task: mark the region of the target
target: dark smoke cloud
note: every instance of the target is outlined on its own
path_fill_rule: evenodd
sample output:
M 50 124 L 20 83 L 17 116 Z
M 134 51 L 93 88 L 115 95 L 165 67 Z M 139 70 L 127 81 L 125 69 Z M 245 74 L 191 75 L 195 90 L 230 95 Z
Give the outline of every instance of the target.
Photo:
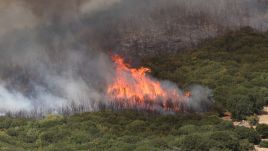
M 0 5 L 0 98 L 1 103 L 0 112 L 26 110 L 31 110 L 35 108 L 43 108 L 48 109 L 68 105 L 74 102 L 78 104 L 99 102 L 105 100 L 103 93 L 113 74 L 113 67 L 108 55 L 112 51 L 133 59 L 137 56 L 149 55 L 156 55 L 160 53 L 172 53 L 197 44 L 200 40 L 220 34 L 229 29 L 236 29 L 242 26 L 250 26 L 259 30 L 268 30 L 268 5 L 266 1 L 258 0 L 173 0 L 78 0 L 1 0 Z M 193 106 L 198 109 L 198 104 Z

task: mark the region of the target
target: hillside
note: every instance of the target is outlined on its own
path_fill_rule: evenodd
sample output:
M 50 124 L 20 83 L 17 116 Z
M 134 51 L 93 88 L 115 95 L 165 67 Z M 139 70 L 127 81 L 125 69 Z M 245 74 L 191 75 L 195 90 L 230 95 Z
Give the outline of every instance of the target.
M 16 150 L 20 151 L 39 150 L 43 151 L 94 150 L 98 151 L 101 150 L 133 150 L 137 151 L 154 150 L 181 150 L 185 151 L 202 150 L 226 150 L 240 151 L 251 150 L 254 144 L 259 144 L 261 137 L 267 137 L 267 128 L 263 125 L 257 126 L 257 130 L 241 127 L 234 127 L 231 121 L 223 121 L 219 116 L 225 111 L 231 111 L 235 119 L 244 119 L 248 116 L 260 112 L 263 106 L 267 104 L 268 90 L 268 33 L 257 33 L 248 27 L 237 32 L 230 32 L 224 36 L 208 40 L 202 43 L 197 49 L 178 54 L 171 56 L 160 56 L 151 58 L 144 58 L 143 63 L 152 68 L 152 74 L 162 79 L 168 79 L 174 81 L 182 87 L 186 89 L 192 84 L 201 84 L 208 87 L 213 90 L 215 103 L 211 113 L 180 113 L 167 115 L 143 111 L 139 112 L 130 110 L 116 111 L 105 110 L 96 112 L 76 114 L 71 116 L 66 117 L 53 115 L 48 116 L 42 119 L 29 119 L 17 117 L 0 117 L 0 151 L 12 151 Z
M 89 150 L 91 151 L 108 150 L 112 151 L 117 150 L 133 150 L 137 151 L 152 150 L 177 150 L 181 149 L 186 151 L 199 150 L 207 150 L 212 148 L 215 150 L 246 150 L 253 147 L 252 143 L 259 143 L 260 138 L 255 130 L 240 127 L 234 128 L 231 122 L 224 121 L 212 114 L 203 114 L 205 115 L 192 114 L 162 115 L 155 113 L 128 111 L 117 112 L 105 111 L 79 114 L 69 117 L 53 116 L 49 116 L 41 120 L 36 120 L 2 117 L 0 119 L 0 150 L 11 151 L 17 150 L 21 151 L 26 150 L 50 150 L 56 151 Z
M 215 102 L 215 108 L 220 114 L 226 109 L 233 113 L 234 118 L 243 119 L 247 116 L 255 113 L 259 113 L 268 100 L 268 33 L 259 33 L 250 28 L 244 28 L 239 31 L 231 32 L 221 37 L 207 40 L 200 45 L 198 49 L 187 51 L 170 56 L 161 55 L 157 57 L 149 58 L 144 59 L 144 65 L 152 68 L 152 74 L 157 77 L 174 81 L 182 87 L 186 88 L 193 84 L 200 84 L 208 87 L 213 90 L 213 93 Z
M 0 0 L 0 151 L 256 151 L 268 150 L 268 0 Z

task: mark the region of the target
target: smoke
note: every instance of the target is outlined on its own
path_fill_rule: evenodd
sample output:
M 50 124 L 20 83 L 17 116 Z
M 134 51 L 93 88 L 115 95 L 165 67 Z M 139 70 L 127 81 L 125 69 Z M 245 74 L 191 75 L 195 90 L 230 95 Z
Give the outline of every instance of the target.
M 17 92 L 11 92 L 5 88 L 5 87 L 2 83 L 0 86 L 0 96 L 1 104 L 0 111 L 2 112 L 6 112 L 11 111 L 18 112 L 18 111 L 27 109 L 29 111 L 33 109 L 33 107 L 28 99 L 29 98 L 24 97 L 21 93 Z
M 188 103 L 188 106 L 191 110 L 196 111 L 202 112 L 207 111 L 209 111 L 211 106 L 214 102 L 214 100 L 212 98 L 212 92 L 209 88 L 200 86 L 201 85 L 193 85 L 195 86 L 191 86 L 190 90 L 192 97 L 191 95 L 190 99 Z
M 89 103 L 92 107 L 105 100 L 104 95 L 107 84 L 111 82 L 113 75 L 113 66 L 108 54 L 109 49 L 130 59 L 138 59 L 137 56 L 154 55 L 161 53 L 173 53 L 194 45 L 204 38 L 215 36 L 228 29 L 235 29 L 241 26 L 250 26 L 259 30 L 268 30 L 267 16 L 268 7 L 266 1 L 252 0 L 206 0 L 206 3 L 198 0 L 172 0 L 168 1 L 164 0 L 75 0 L 45 0 L 0 0 L 0 7 L 0 89 L 1 112 L 25 110 L 27 111 L 38 108 L 46 110 L 79 104 Z M 197 100 L 201 100 L 201 94 L 207 94 L 206 90 L 192 89 L 196 97 L 193 101 L 193 108 L 197 109 L 200 104 Z M 92 110 L 91 106 L 86 110 Z
M 102 0 L 92 0 L 90 1 L 86 1 L 80 8 L 80 12 L 83 14 L 88 14 L 98 11 L 103 11 L 108 9 L 116 4 L 120 3 L 123 0 L 108 0 L 110 1 Z
M 1 26 L 0 31 L 0 37 L 1 37 L 6 33 L 11 32 L 14 30 L 22 30 L 28 27 L 32 27 L 36 25 L 37 21 L 34 15 L 31 11 L 25 8 L 20 6 L 21 5 L 21 1 L 17 1 L 16 3 L 13 3 L 9 1 L 0 1 L 0 16 L 1 20 L 0 25 Z

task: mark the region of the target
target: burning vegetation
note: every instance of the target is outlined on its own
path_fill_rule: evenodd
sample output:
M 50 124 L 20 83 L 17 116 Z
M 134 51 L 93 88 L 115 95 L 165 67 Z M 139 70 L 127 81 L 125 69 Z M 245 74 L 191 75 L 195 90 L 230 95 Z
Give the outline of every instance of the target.
M 43 84 L 30 85 L 26 83 L 18 83 L 18 81 L 10 76 L 6 81 L 12 81 L 6 86 L 9 86 L 11 90 L 17 91 L 17 94 L 14 94 L 4 87 L 0 91 L 3 95 L 1 97 L 10 103 L 3 102 L 8 108 L 0 108 L 0 113 L 7 113 L 22 116 L 31 116 L 38 117 L 52 113 L 67 115 L 84 112 L 101 110 L 104 108 L 110 110 L 120 110 L 124 109 L 141 110 L 166 113 L 185 112 L 199 112 L 208 111 L 209 107 L 212 103 L 212 99 L 210 99 L 210 89 L 200 86 L 194 86 L 190 88 L 190 91 L 183 91 L 178 88 L 177 85 L 169 81 L 158 80 L 150 75 L 151 69 L 145 67 L 135 68 L 125 62 L 123 58 L 118 55 L 114 55 L 109 59 L 103 60 L 99 58 L 100 62 L 110 62 L 109 66 L 112 74 L 108 74 L 109 80 L 106 84 L 92 86 L 93 82 L 97 80 L 104 81 L 103 75 L 107 75 L 107 74 L 95 74 L 96 78 L 88 82 L 84 80 L 82 81 L 75 79 L 71 80 L 65 77 L 63 78 L 64 84 L 56 78 L 51 77 L 47 80 L 41 76 L 37 78 L 46 83 L 50 84 L 51 80 L 55 82 L 52 86 Z M 28 82 L 36 84 L 36 80 L 29 76 Z M 14 86 L 27 88 L 28 92 L 21 91 Z M 56 88 L 62 91 L 60 94 L 53 92 Z M 9 100 L 19 100 L 19 104 L 16 106 L 13 105 L 18 102 Z M 21 79 L 25 76 L 15 76 L 19 79 Z M 107 70 L 102 70 L 106 73 L 108 73 Z M 104 69 L 102 65 L 100 69 Z
M 107 92 L 108 98 L 112 106 L 116 106 L 122 108 L 132 108 L 134 107 L 149 110 L 155 110 L 176 112 L 187 111 L 187 105 L 192 96 L 191 92 L 187 92 L 183 93 L 172 83 L 167 84 L 151 77 L 148 73 L 150 73 L 151 69 L 146 67 L 134 68 L 129 65 L 130 64 L 125 63 L 123 58 L 117 55 L 111 56 L 115 64 L 115 77 L 112 83 L 108 85 Z

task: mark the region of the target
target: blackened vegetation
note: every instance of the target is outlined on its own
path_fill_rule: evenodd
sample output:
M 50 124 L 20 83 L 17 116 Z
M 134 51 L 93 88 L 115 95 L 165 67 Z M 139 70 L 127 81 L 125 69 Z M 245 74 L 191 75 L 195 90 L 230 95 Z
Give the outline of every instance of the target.
M 162 100 L 151 100 L 145 99 L 147 100 L 133 99 L 129 100 L 125 99 L 116 100 L 108 101 L 108 103 L 104 104 L 100 104 L 101 108 L 116 111 L 121 111 L 127 109 L 138 111 L 158 112 L 161 113 L 165 114 L 184 113 L 188 113 L 205 112 L 209 112 L 213 108 L 213 104 L 214 102 L 212 97 L 211 96 L 207 96 L 206 100 L 198 100 L 200 104 L 196 103 L 196 106 L 193 106 L 190 101 L 192 99 L 191 97 L 182 99 L 183 100 L 176 101 L 169 99 L 164 101 Z

